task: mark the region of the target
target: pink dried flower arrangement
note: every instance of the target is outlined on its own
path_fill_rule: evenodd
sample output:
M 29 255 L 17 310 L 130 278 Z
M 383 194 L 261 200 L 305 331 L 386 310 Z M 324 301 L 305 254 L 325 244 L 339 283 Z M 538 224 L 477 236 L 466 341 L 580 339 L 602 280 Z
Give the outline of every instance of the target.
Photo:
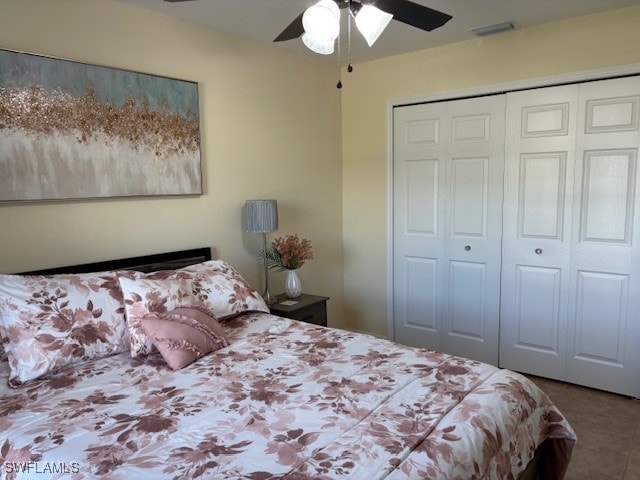
M 296 235 L 287 235 L 284 237 L 279 237 L 274 239 L 267 248 L 265 253 L 269 270 L 270 268 L 278 271 L 289 270 L 294 270 L 302 267 L 307 260 L 313 259 L 313 253 L 311 243 L 308 239 L 301 239 Z

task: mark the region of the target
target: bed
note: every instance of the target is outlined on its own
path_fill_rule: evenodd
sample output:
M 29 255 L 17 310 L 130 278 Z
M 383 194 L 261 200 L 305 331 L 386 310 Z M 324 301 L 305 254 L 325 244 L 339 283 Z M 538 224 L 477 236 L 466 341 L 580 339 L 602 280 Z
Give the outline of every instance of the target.
M 371 336 L 308 324 L 271 315 L 258 294 L 227 263 L 211 260 L 208 248 L 0 277 L 0 335 L 4 352 L 0 350 L 0 426 L 0 478 L 98 478 L 121 479 L 151 478 L 276 479 L 563 479 L 576 438 L 568 422 L 540 389 L 522 375 L 475 361 L 404 346 Z M 209 353 L 190 336 L 205 324 Z M 136 331 L 132 325 L 147 333 L 149 338 L 133 341 Z M 104 320 L 108 308 L 114 311 L 112 320 Z M 180 341 L 175 338 L 178 323 L 182 327 Z

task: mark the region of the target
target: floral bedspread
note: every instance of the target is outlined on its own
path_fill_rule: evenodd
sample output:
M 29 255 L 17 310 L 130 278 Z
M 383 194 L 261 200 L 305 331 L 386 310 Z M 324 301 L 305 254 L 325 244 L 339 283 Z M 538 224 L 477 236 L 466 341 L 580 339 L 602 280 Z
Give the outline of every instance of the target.
M 403 346 L 369 336 L 310 325 L 265 314 L 245 314 L 225 324 L 232 344 L 174 373 L 156 353 L 142 360 L 131 359 L 128 352 L 75 367 L 15 389 L 0 384 L 0 478 L 62 478 L 157 479 L 161 478 L 270 479 L 514 479 L 525 467 L 539 444 L 547 438 L 564 454 L 548 460 L 561 479 L 575 439 L 572 429 L 544 393 L 521 375 L 477 362 Z

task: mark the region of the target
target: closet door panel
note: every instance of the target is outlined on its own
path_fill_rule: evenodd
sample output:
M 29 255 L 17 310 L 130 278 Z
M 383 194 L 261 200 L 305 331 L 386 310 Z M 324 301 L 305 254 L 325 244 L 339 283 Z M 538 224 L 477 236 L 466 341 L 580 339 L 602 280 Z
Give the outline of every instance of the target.
M 475 342 L 485 342 L 487 337 L 485 316 L 486 278 L 487 265 L 482 263 L 451 261 L 449 265 L 449 281 L 448 310 L 451 316 L 450 324 L 448 326 L 448 335 Z
M 405 180 L 406 194 L 404 198 L 405 216 L 405 230 L 408 234 L 425 235 L 436 235 L 437 229 L 438 183 L 438 159 L 420 159 L 418 160 L 407 160 L 404 164 L 403 176 Z
M 532 239 L 548 239 L 562 241 L 565 210 L 565 193 L 567 152 L 548 152 L 533 154 L 523 154 L 520 159 L 520 168 L 518 208 L 518 237 Z
M 570 289 L 572 293 L 568 314 L 568 346 L 567 381 L 634 396 L 640 395 L 640 268 L 638 213 L 640 209 L 637 192 L 638 176 L 638 149 L 640 141 L 639 122 L 640 78 L 629 78 L 587 83 L 579 85 L 577 153 L 574 204 L 574 224 L 571 246 Z
M 606 273 L 597 273 L 586 271 L 577 271 L 577 278 L 574 359 L 587 361 L 618 368 L 624 366 L 624 341 L 627 319 L 629 275 L 625 275 Z
M 405 256 L 402 268 L 404 272 L 404 281 L 402 285 L 407 291 L 405 303 L 402 307 L 405 312 L 407 326 L 425 330 L 437 335 L 438 329 L 437 315 L 438 291 L 438 264 L 437 259 L 431 258 Z
M 564 379 L 566 368 L 566 328 L 569 288 L 570 242 L 571 238 L 577 90 L 572 86 L 511 93 L 507 95 L 507 132 L 505 144 L 505 179 L 500 336 L 500 366 L 549 378 Z
M 471 237 L 486 238 L 487 210 L 488 170 L 488 157 L 482 158 L 455 158 L 451 160 L 451 203 L 449 216 L 450 226 L 450 235 L 456 237 Z
M 450 119 L 450 141 L 448 146 L 447 193 L 445 197 L 447 203 L 446 236 L 444 247 L 444 262 L 449 266 L 444 273 L 446 289 L 443 307 L 443 350 L 448 353 L 467 357 L 498 365 L 501 236 L 502 232 L 502 194 L 503 184 L 505 96 L 494 96 L 448 102 L 448 115 Z
M 514 348 L 521 351 L 558 357 L 559 351 L 558 333 L 560 320 L 561 278 L 561 270 L 556 268 L 516 265 L 516 306 L 515 311 L 516 335 Z
M 633 203 L 635 192 L 636 149 L 620 149 L 618 150 L 597 150 L 585 151 L 584 156 L 582 180 L 581 213 L 579 232 L 579 243 L 587 242 L 619 244 L 629 245 L 631 237 L 631 230 L 633 215 Z
M 447 126 L 444 104 L 433 104 L 426 108 L 422 105 L 398 108 L 394 112 L 394 273 L 394 306 L 394 337 L 396 341 L 409 345 L 441 350 L 441 320 L 444 274 L 443 270 L 444 220 L 443 192 L 445 155 L 443 136 Z
M 547 103 L 537 103 L 521 106 L 521 139 L 536 138 L 544 138 L 548 141 L 553 141 L 553 136 L 562 137 L 566 137 L 569 133 L 569 124 L 570 102 L 564 101 L 559 97 L 554 98 L 546 98 Z

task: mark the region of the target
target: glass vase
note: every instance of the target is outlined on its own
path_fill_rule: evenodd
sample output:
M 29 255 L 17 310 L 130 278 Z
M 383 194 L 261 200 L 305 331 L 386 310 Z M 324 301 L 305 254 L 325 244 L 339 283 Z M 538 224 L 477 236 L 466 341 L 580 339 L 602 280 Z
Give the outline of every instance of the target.
M 302 288 L 300 280 L 295 269 L 291 270 L 287 270 L 287 275 L 285 283 L 285 293 L 287 297 L 291 299 L 295 299 L 299 298 L 302 292 Z

